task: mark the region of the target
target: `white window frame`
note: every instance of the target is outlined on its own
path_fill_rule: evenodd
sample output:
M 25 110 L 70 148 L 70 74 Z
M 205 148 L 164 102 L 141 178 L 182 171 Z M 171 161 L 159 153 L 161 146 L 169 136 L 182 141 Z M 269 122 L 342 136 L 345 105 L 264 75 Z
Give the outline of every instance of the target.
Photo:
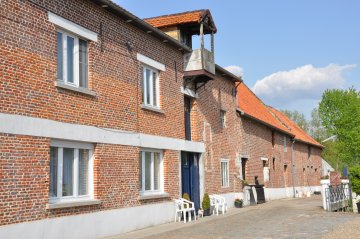
M 71 202 L 81 201 L 94 199 L 94 169 L 93 171 L 94 163 L 93 154 L 94 150 L 93 145 L 89 143 L 74 142 L 68 141 L 52 140 L 50 147 L 54 147 L 58 148 L 58 153 L 57 157 L 58 161 L 57 170 L 57 197 L 49 197 L 49 202 L 50 204 L 54 203 Z M 74 175 L 73 190 L 73 196 L 62 196 L 63 168 L 63 148 L 70 148 L 74 149 L 74 160 L 73 171 Z M 88 173 L 88 195 L 78 195 L 78 187 L 79 177 L 78 173 L 79 161 L 79 149 L 84 149 L 89 150 Z
M 221 187 L 224 188 L 228 188 L 230 185 L 230 179 L 229 175 L 230 171 L 229 166 L 229 160 L 227 159 L 222 159 L 220 160 L 221 180 Z M 225 172 L 224 171 L 222 167 L 222 166 L 224 162 L 226 166 L 225 173 L 226 174 L 222 174 Z
M 86 39 L 80 38 L 78 36 L 63 30 L 59 29 L 58 28 L 57 32 L 62 34 L 62 79 L 58 79 L 58 81 L 62 82 L 65 84 L 79 88 L 83 88 L 88 89 L 89 79 L 89 67 L 87 67 L 87 86 L 86 87 L 80 86 L 80 75 L 79 62 L 80 58 L 79 47 L 79 39 L 84 40 L 82 41 L 87 41 L 87 66 L 89 65 L 89 52 L 88 54 L 89 43 Z M 73 38 L 74 40 L 73 61 L 73 76 L 74 82 L 69 82 L 68 80 L 67 57 L 67 38 L 68 36 Z M 59 60 L 58 58 L 57 61 Z
M 143 196 L 150 195 L 163 194 L 164 192 L 164 167 L 163 156 L 163 152 L 162 150 L 150 149 L 142 149 L 140 150 L 141 156 L 141 173 L 141 184 L 142 186 L 140 190 L 140 195 Z M 151 155 L 151 190 L 145 190 L 145 153 L 150 151 Z M 153 185 L 154 179 L 154 153 L 159 153 L 160 160 L 160 164 L 159 168 L 160 172 L 159 184 L 160 184 L 159 190 L 154 190 L 154 183 Z
M 159 76 L 160 72 L 159 70 L 144 64 L 143 64 L 141 70 L 142 68 L 142 81 L 143 105 L 154 108 L 159 109 L 160 109 L 160 91 Z M 144 77 L 146 74 L 146 70 L 150 70 L 150 88 L 149 86 L 150 92 L 149 91 L 150 96 L 150 102 L 147 102 L 147 86 L 146 77 Z M 156 105 L 154 105 L 154 95 L 153 93 L 154 85 L 155 83 L 156 91 Z M 153 77 L 153 73 L 156 73 L 156 78 L 154 81 Z

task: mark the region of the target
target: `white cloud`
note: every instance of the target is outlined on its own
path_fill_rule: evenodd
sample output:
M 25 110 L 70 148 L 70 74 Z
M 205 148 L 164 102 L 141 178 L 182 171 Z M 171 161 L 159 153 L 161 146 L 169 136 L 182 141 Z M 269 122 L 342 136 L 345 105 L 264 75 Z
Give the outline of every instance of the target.
M 270 104 L 279 107 L 284 106 L 290 102 L 301 100 L 320 100 L 322 93 L 327 89 L 342 88 L 347 84 L 342 74 L 346 71 L 351 70 L 357 66 L 354 64 L 341 66 L 334 64 L 329 64 L 328 66 L 321 68 L 317 68 L 312 65 L 305 65 L 289 71 L 280 71 L 265 77 L 262 79 L 257 81 L 253 87 L 254 93 L 264 100 L 265 104 Z
M 225 69 L 237 76 L 243 76 L 244 72 L 243 68 L 239 66 L 233 65 L 225 67 Z

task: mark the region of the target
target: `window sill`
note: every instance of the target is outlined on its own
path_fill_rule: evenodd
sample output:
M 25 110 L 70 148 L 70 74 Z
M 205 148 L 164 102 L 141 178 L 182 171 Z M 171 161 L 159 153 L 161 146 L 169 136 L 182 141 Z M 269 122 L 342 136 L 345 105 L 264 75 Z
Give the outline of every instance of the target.
M 149 194 L 141 195 L 139 198 L 139 200 L 145 200 L 154 199 L 165 198 L 169 198 L 169 194 L 167 193 L 160 193 L 158 194 Z
M 50 203 L 46 205 L 46 209 L 55 209 L 66 208 L 83 206 L 96 205 L 101 204 L 101 202 L 100 200 L 92 199 L 87 199 L 85 200 L 81 200 L 65 202 L 51 203 Z
M 77 92 L 88 95 L 92 96 L 96 96 L 96 92 L 90 90 L 85 88 L 73 86 L 66 84 L 60 81 L 55 81 L 55 85 L 56 87 L 65 89 Z
M 159 113 L 164 114 L 164 110 L 163 112 L 161 109 L 148 105 L 142 104 L 141 107 L 143 109 L 153 111 Z

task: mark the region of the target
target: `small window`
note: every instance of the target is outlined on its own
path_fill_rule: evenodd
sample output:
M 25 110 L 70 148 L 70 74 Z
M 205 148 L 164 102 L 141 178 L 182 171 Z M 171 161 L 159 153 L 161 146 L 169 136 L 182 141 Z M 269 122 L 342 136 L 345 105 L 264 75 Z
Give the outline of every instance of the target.
M 246 168 L 247 158 L 241 158 L 241 167 L 242 173 L 241 177 L 242 175 L 242 180 L 245 180 L 246 178 Z
M 275 158 L 274 156 L 272 162 L 273 160 L 273 170 L 275 170 L 276 169 L 275 164 L 276 161 Z
M 91 181 L 93 173 L 92 164 L 92 151 L 91 146 L 84 148 L 74 148 L 69 146 L 59 147 L 54 146 L 50 147 L 50 180 L 49 193 L 50 201 L 53 202 L 68 200 L 91 198 L 92 196 L 92 181 Z
M 143 100 L 143 104 L 149 106 L 157 108 L 159 108 L 159 85 L 158 74 L 158 70 L 156 70 L 147 66 L 143 66 L 142 69 L 142 80 Z
M 221 186 L 224 187 L 229 187 L 229 161 L 227 160 L 221 160 Z
M 284 173 L 288 172 L 287 171 L 287 165 L 284 165 Z
M 288 137 L 284 136 L 284 152 L 287 152 L 287 138 Z
M 312 150 L 310 145 L 308 145 L 308 158 L 312 157 L 311 156 L 311 152 L 312 154 L 311 150 Z
M 63 31 L 57 31 L 57 76 L 58 80 L 63 82 L 66 84 L 78 87 L 88 88 L 88 42 L 76 36 Z
M 140 188 L 143 195 L 147 194 L 162 193 L 163 191 L 163 164 L 162 155 L 161 151 L 141 151 L 140 164 Z
M 272 131 L 272 137 L 271 135 L 272 139 L 271 137 L 272 143 L 272 148 L 274 148 L 275 144 L 275 133 L 276 132 Z
M 220 110 L 220 117 L 222 129 L 223 128 L 227 127 L 226 126 L 226 111 L 224 110 Z

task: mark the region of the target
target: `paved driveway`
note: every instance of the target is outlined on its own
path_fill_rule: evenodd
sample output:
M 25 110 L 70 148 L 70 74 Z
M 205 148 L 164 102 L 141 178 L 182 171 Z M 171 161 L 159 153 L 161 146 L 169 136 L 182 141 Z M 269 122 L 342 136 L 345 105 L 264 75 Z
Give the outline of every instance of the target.
M 261 205 L 253 206 L 240 209 L 232 209 L 225 215 L 207 217 L 191 223 L 171 223 L 138 231 L 111 238 L 115 239 L 124 239 L 149 238 L 149 239 L 188 238 L 290 238 L 360 238 L 360 219 L 359 214 L 338 212 L 334 213 L 326 212 L 321 208 L 321 197 L 317 196 L 304 199 L 288 199 L 272 201 Z

